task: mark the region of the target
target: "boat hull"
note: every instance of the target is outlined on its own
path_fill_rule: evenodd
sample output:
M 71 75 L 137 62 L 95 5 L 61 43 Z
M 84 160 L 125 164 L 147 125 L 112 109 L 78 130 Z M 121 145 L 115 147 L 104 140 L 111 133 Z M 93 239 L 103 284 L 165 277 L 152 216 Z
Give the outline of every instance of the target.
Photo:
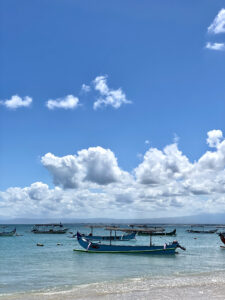
M 224 245 L 225 243 L 225 234 L 224 233 L 220 233 L 219 235 L 221 240 L 223 243 Z
M 16 232 L 16 229 L 12 230 L 14 231 L 6 232 L 0 232 L 0 236 L 5 237 L 7 237 L 14 236 Z
M 216 233 L 217 229 L 215 230 L 211 230 L 207 231 L 201 230 L 185 230 L 189 233 L 193 233 L 206 234 L 212 234 Z
M 176 249 L 171 248 L 173 249 L 169 249 L 163 250 L 165 249 L 159 250 L 138 250 L 120 251 L 97 251 L 81 249 L 74 249 L 75 252 L 88 253 L 101 253 L 118 254 L 148 254 L 155 255 L 153 254 L 159 255 L 163 254 L 163 255 L 167 254 L 172 254 L 172 255 L 176 253 L 175 251 Z

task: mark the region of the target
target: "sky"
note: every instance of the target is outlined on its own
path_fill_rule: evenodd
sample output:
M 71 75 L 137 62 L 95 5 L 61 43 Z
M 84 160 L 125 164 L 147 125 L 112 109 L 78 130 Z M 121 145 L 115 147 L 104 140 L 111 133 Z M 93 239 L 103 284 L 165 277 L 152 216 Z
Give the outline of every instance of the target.
M 115 1 L 91 0 L 32 0 L 2 0 L 0 4 L 0 148 L 0 217 L 27 217 L 31 218 L 50 217 L 96 217 L 143 218 L 176 216 L 203 213 L 225 212 L 225 33 L 225 1 L 203 0 L 197 1 L 133 0 Z

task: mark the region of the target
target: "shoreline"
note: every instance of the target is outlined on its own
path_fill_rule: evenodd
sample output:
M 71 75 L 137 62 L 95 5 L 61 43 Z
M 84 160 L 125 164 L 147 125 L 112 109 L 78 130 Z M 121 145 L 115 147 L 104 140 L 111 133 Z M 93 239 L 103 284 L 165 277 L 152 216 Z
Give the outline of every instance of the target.
M 121 299 L 125 300 L 148 299 L 154 300 L 167 299 L 217 299 L 224 299 L 224 292 L 225 276 L 221 270 L 220 272 L 204 273 L 206 274 L 179 275 L 163 278 L 144 278 L 146 277 L 138 278 L 126 279 L 119 282 L 106 282 L 86 284 L 75 286 L 70 289 L 61 290 L 51 289 L 43 291 L 35 291 L 0 295 L 0 300 L 62 300 L 79 300 L 90 299 L 99 300 L 103 299 L 112 300 L 117 300 Z

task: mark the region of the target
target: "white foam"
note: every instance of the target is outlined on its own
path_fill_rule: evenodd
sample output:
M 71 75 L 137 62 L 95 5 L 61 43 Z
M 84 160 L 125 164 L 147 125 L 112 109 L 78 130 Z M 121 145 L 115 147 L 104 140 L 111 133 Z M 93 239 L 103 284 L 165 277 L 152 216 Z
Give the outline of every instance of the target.
M 75 286 L 68 290 L 68 286 L 66 286 L 64 290 L 49 289 L 44 291 L 28 293 L 20 293 L 8 295 L 4 295 L 0 297 L 0 300 L 22 300 L 38 300 L 36 299 L 51 300 L 100 299 L 114 300 L 119 299 L 189 299 L 224 299 L 224 291 L 225 277 L 224 272 L 218 272 L 214 273 L 204 273 L 196 275 L 195 274 L 174 276 L 162 277 L 140 277 L 118 281 L 87 284 Z

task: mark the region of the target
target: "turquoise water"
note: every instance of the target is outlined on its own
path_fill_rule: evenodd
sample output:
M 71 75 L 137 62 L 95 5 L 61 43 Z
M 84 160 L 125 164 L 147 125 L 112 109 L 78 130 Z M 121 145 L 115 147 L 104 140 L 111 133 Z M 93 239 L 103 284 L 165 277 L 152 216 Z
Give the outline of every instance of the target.
M 181 277 L 207 274 L 207 276 L 216 272 L 224 271 L 225 267 L 225 250 L 221 250 L 220 246 L 222 244 L 217 234 L 191 234 L 186 232 L 187 227 L 183 226 L 166 227 L 167 232 L 177 227 L 177 237 L 153 237 L 154 244 L 163 244 L 177 239 L 182 246 L 186 247 L 187 251 L 178 250 L 179 254 L 174 256 L 157 256 L 141 255 L 111 254 L 99 254 L 77 253 L 72 250 L 80 247 L 75 239 L 69 238 L 70 234 L 58 235 L 36 235 L 30 232 L 32 225 L 17 225 L 17 233 L 21 234 L 24 236 L 6 237 L 0 237 L 0 295 L 22 292 L 38 291 L 43 290 L 49 291 L 62 290 L 68 290 L 84 284 L 99 283 L 110 281 L 114 281 L 118 282 L 125 279 L 140 278 L 159 278 L 162 285 L 162 280 L 166 280 L 170 277 Z M 136 241 L 128 242 L 123 243 L 149 245 L 149 238 L 138 236 Z M 74 225 L 68 225 L 71 231 L 76 232 L 77 230 L 88 233 L 87 228 Z M 102 229 L 96 229 L 95 234 L 106 234 L 106 232 Z M 43 243 L 45 247 L 36 247 L 37 242 Z M 62 243 L 58 247 L 57 243 Z

